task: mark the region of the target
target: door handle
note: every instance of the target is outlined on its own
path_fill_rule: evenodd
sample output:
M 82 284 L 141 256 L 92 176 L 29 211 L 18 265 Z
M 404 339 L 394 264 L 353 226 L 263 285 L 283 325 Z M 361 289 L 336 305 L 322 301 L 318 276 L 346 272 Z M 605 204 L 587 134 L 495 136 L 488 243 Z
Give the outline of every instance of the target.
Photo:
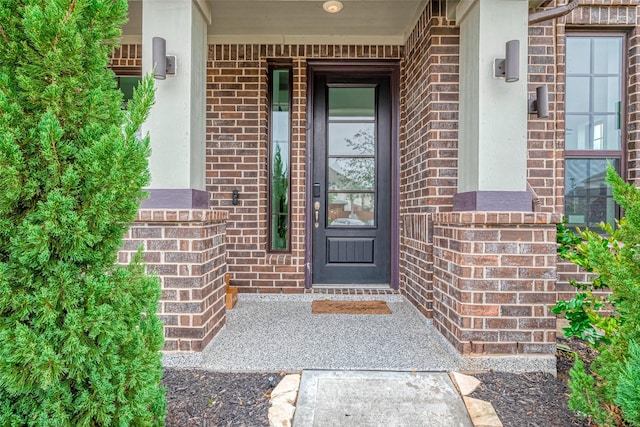
M 317 201 L 315 203 L 314 201 L 314 206 L 315 228 L 318 228 L 319 226 L 319 217 L 320 203 L 321 202 Z

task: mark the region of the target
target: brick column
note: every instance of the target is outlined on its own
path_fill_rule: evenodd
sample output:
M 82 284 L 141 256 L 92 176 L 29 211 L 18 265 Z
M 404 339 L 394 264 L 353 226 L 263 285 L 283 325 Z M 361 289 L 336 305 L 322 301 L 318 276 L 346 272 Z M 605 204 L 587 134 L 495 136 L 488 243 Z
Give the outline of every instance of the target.
M 227 270 L 225 237 L 227 212 L 208 210 L 139 210 L 137 219 L 125 236 L 124 246 L 119 255 L 119 262 L 128 263 L 136 252 L 139 246 L 143 246 L 145 263 L 149 272 L 154 272 L 161 278 L 162 294 L 159 309 L 159 315 L 165 326 L 165 351 L 201 351 L 220 330 L 225 323 L 225 287 L 224 276 Z
M 434 213 L 434 325 L 456 348 L 463 356 L 545 355 L 552 356 L 555 351 L 555 317 L 549 309 L 556 301 L 556 223 L 561 220 L 559 215 L 544 213 L 472 212 Z

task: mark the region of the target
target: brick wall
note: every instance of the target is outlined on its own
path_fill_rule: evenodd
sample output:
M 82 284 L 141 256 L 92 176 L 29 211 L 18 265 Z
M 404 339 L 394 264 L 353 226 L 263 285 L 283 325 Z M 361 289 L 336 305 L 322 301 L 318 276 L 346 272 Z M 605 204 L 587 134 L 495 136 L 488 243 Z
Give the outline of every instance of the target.
M 459 29 L 447 21 L 438 3 L 430 3 L 427 7 L 407 41 L 405 48 L 405 71 L 403 76 L 405 117 L 401 138 L 401 213 L 419 213 L 452 210 L 452 195 L 457 192 L 457 157 L 459 78 Z
M 432 316 L 432 268 L 431 213 L 439 211 L 450 211 L 452 207 L 452 197 L 457 188 L 457 142 L 459 46 L 459 30 L 451 23 L 447 22 L 438 3 L 432 2 L 426 8 L 408 39 L 405 48 L 404 72 L 402 82 L 402 105 L 405 113 L 401 124 L 400 155 L 401 170 L 400 197 L 401 230 L 400 237 L 400 290 L 427 318 Z
M 555 303 L 556 255 L 556 234 L 555 223 L 560 219 L 558 214 L 523 213 L 459 212 L 434 214 L 434 325 L 464 355 L 503 354 L 553 354 L 555 350 L 555 317 L 550 311 L 549 305 Z
M 119 255 L 119 263 L 129 263 L 140 245 L 144 252 L 144 261 L 147 265 L 147 270 L 158 275 L 161 281 L 162 293 L 158 313 L 165 327 L 165 351 L 201 351 L 219 331 L 225 323 L 225 289 L 224 276 L 226 272 L 226 263 L 225 226 L 226 212 L 207 210 L 139 210 L 137 218 L 125 236 L 124 246 Z
M 559 72 L 559 81 L 564 83 L 564 66 L 565 62 L 564 53 L 564 33 L 574 30 L 590 29 L 597 33 L 608 30 L 627 33 L 627 85 L 627 103 L 626 107 L 627 119 L 626 139 L 627 143 L 626 151 L 627 157 L 626 174 L 628 179 L 640 185 L 639 167 L 638 160 L 640 156 L 640 131 L 638 127 L 640 102 L 639 96 L 640 92 L 640 70 L 638 66 L 640 59 L 640 6 L 636 0 L 589 0 L 581 2 L 581 6 L 559 21 L 557 57 Z M 559 124 L 559 129 L 564 130 L 564 116 Z M 558 88 L 563 91 L 563 86 Z
M 530 116 L 529 127 L 529 147 L 528 180 L 541 200 L 541 211 L 564 212 L 564 155 L 565 137 L 564 98 L 565 70 L 565 37 L 567 32 L 588 30 L 594 33 L 610 31 L 627 32 L 627 87 L 626 176 L 630 181 L 640 184 L 640 85 L 640 33 L 640 6 L 636 0 L 585 0 L 580 2 L 580 6 L 564 17 L 530 26 L 529 33 L 529 96 L 532 97 L 536 86 L 546 83 L 549 89 L 550 115 L 549 119 L 540 119 Z M 558 299 L 569 299 L 574 293 L 574 288 L 568 284 L 569 279 L 584 282 L 588 280 L 588 275 L 571 263 L 559 259 L 558 264 Z M 561 0 L 552 3 L 546 7 L 550 8 L 567 3 Z
M 229 217 L 227 232 L 227 260 L 232 279 L 241 292 L 255 292 L 296 293 L 304 291 L 305 243 L 304 239 L 306 184 L 306 110 L 307 96 L 306 75 L 307 59 L 315 58 L 336 59 L 401 59 L 402 46 L 266 45 L 210 45 L 207 76 L 207 189 L 211 195 L 211 206 L 228 211 Z M 267 109 L 267 71 L 268 59 L 291 59 L 293 68 L 293 87 L 291 159 L 291 253 L 281 254 L 267 252 L 267 190 L 268 168 Z M 231 205 L 231 192 L 238 188 L 240 195 L 238 206 Z
M 397 59 L 401 65 L 400 163 L 400 291 L 428 318 L 433 315 L 441 330 L 464 353 L 551 353 L 551 318 L 545 308 L 556 299 L 551 277 L 556 265 L 549 251 L 556 236 L 552 224 L 564 209 L 564 38 L 567 30 L 583 29 L 619 29 L 628 32 L 627 178 L 640 183 L 640 14 L 636 0 L 581 0 L 580 7 L 565 17 L 529 26 L 529 99 L 541 83 L 549 86 L 550 116 L 547 120 L 529 116 L 528 128 L 528 182 L 540 202 L 533 218 L 544 218 L 543 223 L 530 223 L 528 217 L 512 217 L 499 225 L 480 212 L 469 217 L 452 213 L 452 195 L 457 191 L 458 29 L 444 18 L 443 2 L 430 1 L 404 46 L 332 46 L 332 45 L 209 45 L 207 62 L 207 186 L 213 207 L 228 214 L 226 257 L 234 283 L 242 292 L 304 292 L 305 236 L 307 59 Z M 270 253 L 267 251 L 267 178 L 268 178 L 267 93 L 267 66 L 270 59 L 290 59 L 293 68 L 291 181 L 291 253 Z M 223 318 L 212 320 L 213 326 L 205 328 L 194 319 L 197 315 L 161 312 L 172 334 L 193 333 L 195 338 L 168 337 L 167 349 L 195 349 L 219 327 Z M 134 238 L 131 233 L 122 258 L 140 241 L 148 245 L 150 268 L 164 269 L 163 286 L 179 277 L 157 248 L 164 237 Z M 148 229 L 198 229 L 220 236 L 222 223 L 187 221 L 186 223 L 139 221 L 130 233 L 150 232 Z M 123 72 L 141 69 L 141 45 L 127 45 L 113 51 L 111 66 Z M 204 299 L 198 300 L 191 289 L 165 288 L 166 304 L 185 301 L 181 309 L 204 311 Z M 570 296 L 573 290 L 565 282 L 570 278 L 585 280 L 585 274 L 566 262 L 557 262 L 558 274 L 561 280 L 556 291 L 562 299 Z M 495 238 L 503 239 L 505 253 L 493 253 Z M 544 247 L 544 254 L 521 253 L 524 247 Z M 237 188 L 240 193 L 240 205 L 231 205 L 231 192 Z M 520 276 L 533 267 L 541 274 L 540 279 Z M 567 3 L 565 0 L 551 1 L 548 8 Z M 174 305 L 163 305 L 162 310 L 178 308 Z M 513 289 L 501 289 L 513 282 Z M 486 313 L 475 307 L 488 307 Z
M 564 97 L 556 94 L 559 89 L 555 44 L 558 36 L 554 20 L 536 24 L 529 27 L 528 86 L 528 99 L 534 99 L 536 87 L 544 85 L 548 86 L 549 100 L 549 117 L 540 119 L 535 115 L 529 115 L 528 126 L 528 143 L 527 180 L 535 195 L 536 210 L 544 212 L 561 212 L 564 208 L 564 117 L 560 113 L 564 108 Z

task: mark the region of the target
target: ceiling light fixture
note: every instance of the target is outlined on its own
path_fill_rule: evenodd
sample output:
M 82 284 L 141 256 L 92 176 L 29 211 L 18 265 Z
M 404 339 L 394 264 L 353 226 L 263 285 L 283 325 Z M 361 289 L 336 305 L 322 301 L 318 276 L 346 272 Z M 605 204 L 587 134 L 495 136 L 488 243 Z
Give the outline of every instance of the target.
M 323 4 L 323 8 L 326 12 L 331 13 L 336 13 L 340 12 L 343 8 L 343 4 L 339 1 L 335 0 L 330 0 L 332 1 L 327 1 Z

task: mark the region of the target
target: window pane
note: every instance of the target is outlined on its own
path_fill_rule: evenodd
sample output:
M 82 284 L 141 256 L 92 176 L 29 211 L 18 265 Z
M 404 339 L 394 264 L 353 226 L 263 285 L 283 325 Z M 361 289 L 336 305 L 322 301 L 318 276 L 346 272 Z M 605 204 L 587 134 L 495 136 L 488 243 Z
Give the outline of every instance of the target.
M 567 159 L 565 163 L 565 215 L 570 226 L 587 226 L 592 228 L 597 226 L 601 221 L 613 223 L 616 216 L 616 206 L 613 200 L 610 187 L 605 182 L 607 160 L 619 171 L 619 159 L 591 158 L 593 159 Z
M 590 112 L 590 77 L 567 77 L 566 92 L 566 113 L 585 112 Z
M 375 193 L 370 192 L 346 193 L 328 192 L 328 226 L 337 227 L 368 227 L 375 226 Z
M 591 149 L 591 146 L 589 142 L 591 137 L 589 124 L 590 116 L 588 115 L 581 115 L 567 114 L 565 119 L 566 121 L 566 150 L 582 150 Z
M 351 87 L 347 88 L 329 88 L 329 120 L 352 120 L 356 119 L 373 120 L 375 117 L 375 87 L 366 87 L 358 88 Z
M 127 103 L 133 96 L 134 87 L 135 89 L 142 78 L 139 76 L 117 76 L 116 78 L 118 85 L 118 87 L 123 94 L 123 104 L 126 106 Z
M 290 134 L 290 120 L 289 69 L 275 69 L 270 72 L 271 84 L 270 147 L 271 162 L 270 175 L 270 190 L 271 194 L 270 213 L 271 250 L 289 250 L 289 184 L 289 180 Z
M 620 74 L 621 70 L 620 70 L 622 47 L 622 37 L 596 37 L 594 40 L 594 73 L 599 74 Z
M 621 131 L 619 128 L 618 119 L 618 115 L 596 115 L 594 118 L 594 143 L 592 148 L 595 150 L 621 150 Z M 602 144 L 596 144 L 596 137 L 602 137 Z
M 594 77 L 594 112 L 608 112 L 617 113 L 621 99 L 621 94 L 620 77 Z
M 328 155 L 371 155 L 375 154 L 375 123 L 360 123 L 338 122 L 328 123 Z
M 586 74 L 590 73 L 590 58 L 591 60 L 590 52 L 591 38 L 579 37 L 568 37 L 566 41 L 567 45 L 566 48 L 566 70 L 567 74 Z
M 327 187 L 331 190 L 374 190 L 375 178 L 375 158 L 367 158 L 358 157 L 354 158 L 330 158 L 328 176 L 329 182 Z

